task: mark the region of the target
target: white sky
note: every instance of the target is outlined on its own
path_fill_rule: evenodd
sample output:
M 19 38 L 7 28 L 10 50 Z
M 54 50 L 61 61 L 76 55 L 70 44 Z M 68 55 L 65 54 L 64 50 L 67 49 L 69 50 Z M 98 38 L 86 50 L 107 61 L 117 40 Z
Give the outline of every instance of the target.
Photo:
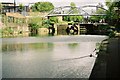
M 106 1 L 104 0 L 15 0 L 17 4 L 18 3 L 22 3 L 25 4 L 37 2 L 42 1 L 48 1 L 53 3 L 55 7 L 56 6 L 60 6 L 69 5 L 71 1 L 72 2 L 73 2 L 78 6 L 87 4 L 91 4 L 104 3 Z M 14 2 L 14 0 L 0 0 L 0 2 Z
M 16 2 L 32 2 L 45 1 L 58 2 L 80 2 L 78 1 L 83 2 L 104 2 L 106 0 L 16 0 Z M 0 0 L 0 1 L 9 2 L 13 2 L 15 0 Z
M 25 5 L 29 5 L 27 4 L 32 3 L 43 1 L 47 1 L 52 2 L 55 7 L 65 6 L 69 6 L 71 2 L 74 2 L 76 5 L 78 7 L 86 5 L 98 5 L 98 3 L 103 3 L 101 4 L 105 5 L 105 0 L 15 0 L 17 4 L 21 3 Z M 14 0 L 0 0 L 0 2 L 12 2 L 13 4 Z M 89 13 L 91 10 L 92 9 L 97 9 L 95 8 L 89 8 L 91 9 L 87 8 Z M 106 7 L 105 6 L 105 8 L 106 8 Z

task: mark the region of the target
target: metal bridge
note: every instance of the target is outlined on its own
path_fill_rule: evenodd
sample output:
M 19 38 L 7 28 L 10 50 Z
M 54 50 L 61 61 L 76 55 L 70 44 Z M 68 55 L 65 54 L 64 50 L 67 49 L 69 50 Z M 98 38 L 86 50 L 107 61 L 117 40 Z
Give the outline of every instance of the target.
M 98 29 L 98 25 L 109 25 L 103 21 L 104 22 L 96 23 L 88 23 L 87 19 L 91 16 L 106 16 L 106 14 L 104 14 L 104 11 L 108 11 L 106 9 L 100 6 L 90 5 L 84 5 L 86 6 L 76 7 L 66 6 L 54 8 L 51 12 L 50 10 L 49 14 L 45 17 L 48 17 L 49 20 L 49 17 L 53 17 L 56 16 L 57 17 L 59 21 L 63 21 L 63 17 L 66 16 L 83 16 L 85 19 L 86 17 L 85 22 L 84 20 L 81 24 L 80 21 L 77 27 L 77 29 L 75 26 L 71 27 L 69 26 L 70 27 L 66 26 L 68 27 L 64 26 L 65 27 L 59 26 L 58 25 L 57 30 L 59 30 L 63 31 L 63 30 L 67 32 L 67 34 L 70 34 L 71 32 L 71 28 L 73 31 L 72 35 L 73 34 L 78 34 L 79 31 L 82 31 L 83 28 L 85 32 L 85 33 L 90 34 L 99 34 L 99 32 L 97 32 L 99 28 Z M 99 9 L 99 8 L 103 10 L 103 13 L 99 14 L 95 14 L 93 11 L 93 13 L 89 13 L 86 9 L 85 11 L 85 8 L 89 7 L 87 8 L 92 7 L 98 9 Z M 52 32 L 53 34 L 55 30 L 53 30 L 54 28 L 53 27 L 51 28 Z M 76 29 L 73 29 L 73 27 L 76 28 Z M 79 32 L 81 33 L 83 32 Z M 78 29 L 79 27 L 79 30 Z
M 83 14 L 51 14 L 46 16 L 49 16 L 47 17 L 58 16 L 105 16 L 107 14 L 89 14 L 91 15 Z
M 108 10 L 100 6 L 90 5 L 86 5 L 84 6 L 76 7 L 66 6 L 54 8 L 53 10 L 48 13 L 47 17 L 58 16 L 103 16 L 107 15 L 103 13 L 104 14 L 98 14 L 90 13 L 92 14 L 89 13 L 85 10 L 83 10 L 87 7 L 93 7 L 103 9 L 105 11 L 106 11 Z

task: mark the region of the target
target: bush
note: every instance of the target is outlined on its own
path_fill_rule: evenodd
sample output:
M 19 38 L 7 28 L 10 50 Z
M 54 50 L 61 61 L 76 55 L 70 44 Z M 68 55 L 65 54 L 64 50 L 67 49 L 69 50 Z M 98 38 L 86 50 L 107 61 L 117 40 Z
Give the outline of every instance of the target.
M 83 20 L 83 16 L 64 16 L 63 19 L 65 21 L 70 21 L 79 22 Z
M 30 18 L 28 21 L 29 24 L 34 23 L 35 24 L 42 25 L 42 18 L 40 17 L 32 17 L 34 18 Z
M 49 24 L 51 24 L 50 20 L 43 20 L 42 24 L 43 22 L 43 27 L 46 28 L 48 28 L 52 26 Z M 53 22 L 53 24 L 54 24 L 54 23 Z
M 8 27 L 7 27 L 3 29 L 2 29 L 1 33 L 3 34 L 1 35 L 8 35 L 6 36 L 13 35 L 13 31 L 14 32 L 12 28 Z
M 51 24 L 52 23 L 55 22 L 53 23 L 58 23 L 58 18 L 56 17 L 50 17 L 49 19 Z
M 30 28 L 31 26 L 31 29 L 38 29 L 40 26 L 36 23 L 30 23 L 28 24 Z

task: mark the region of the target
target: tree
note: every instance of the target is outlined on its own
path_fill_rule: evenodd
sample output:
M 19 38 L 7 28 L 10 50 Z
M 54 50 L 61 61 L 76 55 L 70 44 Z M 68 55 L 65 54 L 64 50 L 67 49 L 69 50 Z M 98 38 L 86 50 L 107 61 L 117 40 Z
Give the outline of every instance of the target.
M 22 12 L 24 9 L 24 5 L 23 4 L 19 4 L 19 10 L 18 8 L 19 12 Z
M 43 20 L 42 24 L 43 22 L 43 27 L 46 28 L 47 28 L 51 27 L 50 23 L 52 22 L 48 19 L 47 20 Z
M 102 3 L 98 3 L 98 6 L 103 8 L 103 4 Z
M 73 14 L 78 13 L 78 11 L 76 7 L 76 4 L 73 2 L 70 3 L 71 9 L 69 10 L 74 12 L 72 12 Z
M 63 19 L 64 21 L 68 21 L 81 22 L 83 20 L 83 16 L 64 16 Z
M 92 16 L 91 15 L 90 20 L 94 22 L 98 22 L 102 19 L 106 19 L 105 18 L 104 16 Z M 99 7 L 95 13 L 92 14 L 106 14 L 106 11 L 100 8 Z
M 107 7 L 109 8 L 112 4 L 112 0 L 106 0 L 106 2 L 105 2 Z
M 49 19 L 51 23 L 58 23 L 58 18 L 56 17 L 50 17 Z
M 31 34 L 30 35 L 32 36 L 36 36 L 38 33 L 38 29 L 41 27 L 36 23 L 29 23 L 28 26 L 30 29 Z
M 103 7 L 104 7 L 102 3 L 98 3 L 98 6 L 96 11 L 91 13 L 96 14 L 106 14 L 106 10 L 103 9 Z M 99 22 L 102 18 L 102 20 L 105 19 L 105 16 L 91 16 L 90 19 L 91 22 Z
M 106 11 L 100 8 L 98 8 L 98 10 L 94 13 L 99 14 L 105 14 L 106 12 Z
M 55 8 L 54 7 L 52 3 L 50 2 L 39 2 L 35 3 L 32 7 L 32 11 L 47 12 L 51 10 Z
M 71 21 L 78 22 L 82 21 L 83 17 L 81 16 L 65 16 L 62 18 L 66 21 Z M 78 11 L 76 6 L 74 2 L 71 2 L 70 5 L 71 7 L 69 11 L 71 11 L 71 14 L 79 14 L 79 11 Z
M 76 7 L 75 3 L 73 1 L 72 3 L 71 1 L 70 6 L 75 7 Z
M 119 27 L 120 19 L 120 14 L 119 16 L 120 12 L 120 1 L 117 1 L 113 0 L 115 1 L 109 0 L 110 1 L 106 0 L 106 4 L 108 8 L 108 11 L 106 12 L 107 16 L 106 15 L 107 22 L 110 24 L 108 25 L 115 26 L 116 29 L 119 33 L 120 31 L 120 25 Z

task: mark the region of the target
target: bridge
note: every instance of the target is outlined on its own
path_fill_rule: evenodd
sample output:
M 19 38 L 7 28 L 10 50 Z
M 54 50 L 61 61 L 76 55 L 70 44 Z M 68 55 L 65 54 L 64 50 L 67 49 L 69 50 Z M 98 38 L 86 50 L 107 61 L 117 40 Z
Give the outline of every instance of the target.
M 77 7 L 65 6 L 55 8 L 51 11 L 50 11 L 46 17 L 48 17 L 49 20 L 49 17 L 54 17 L 54 16 L 58 18 L 58 21 L 61 21 L 59 22 L 63 21 L 63 17 L 66 16 L 83 16 L 84 18 L 92 16 L 106 16 L 106 14 L 104 13 L 99 14 L 91 13 L 88 12 L 84 9 L 88 7 L 93 7 L 99 9 L 99 8 L 103 10 L 103 11 L 107 11 L 108 10 L 100 6 L 90 5 L 86 5 L 84 6 Z M 86 31 L 91 34 L 92 31 L 93 33 L 95 28 L 93 27 L 96 26 L 98 27 L 98 25 L 108 25 L 108 24 L 104 22 L 105 23 L 88 23 L 84 22 L 86 23 L 79 23 L 77 27 L 78 27 L 80 31 L 80 26 L 86 26 L 84 27 L 88 30 Z M 64 31 L 67 27 L 67 26 L 63 28 L 65 28 Z M 61 26 L 57 27 L 60 28 L 60 27 Z M 58 30 L 57 28 L 56 30 Z M 62 28 L 61 30 L 63 30 Z
M 53 17 L 53 16 L 84 16 L 83 14 L 50 14 L 50 15 L 47 15 L 47 17 Z M 90 14 L 90 15 L 88 15 L 88 16 L 105 16 L 106 14 Z M 86 16 L 87 16 L 87 15 Z
M 52 11 L 49 12 L 47 16 L 49 17 L 56 16 L 104 16 L 107 14 L 99 14 L 91 13 L 91 14 L 84 10 L 84 8 L 88 7 L 92 7 L 99 8 L 105 11 L 106 11 L 108 10 L 104 8 L 99 6 L 91 5 L 87 5 L 78 7 L 66 6 L 54 8 Z

